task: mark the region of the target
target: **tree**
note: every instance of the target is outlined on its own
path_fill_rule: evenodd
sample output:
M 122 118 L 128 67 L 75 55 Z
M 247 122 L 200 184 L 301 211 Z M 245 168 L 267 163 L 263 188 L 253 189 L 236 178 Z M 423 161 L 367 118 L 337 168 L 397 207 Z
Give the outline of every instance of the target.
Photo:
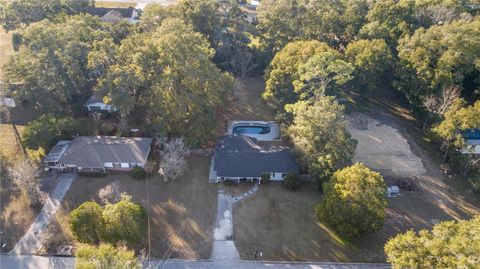
M 353 74 L 355 86 L 359 88 L 364 88 L 371 91 L 375 90 L 386 78 L 389 73 L 393 71 L 394 61 L 395 61 L 387 44 L 383 39 L 374 39 L 372 40 L 358 40 L 348 44 L 345 55 L 348 60 L 355 68 Z
M 305 7 L 303 4 L 304 0 L 263 0 L 258 8 L 258 27 L 261 33 L 262 43 L 269 49 L 266 49 L 274 54 L 278 52 L 290 42 L 295 41 L 300 36 L 301 28 L 301 17 L 305 11 Z
M 458 149 L 464 147 L 464 140 L 461 133 L 463 132 L 480 128 L 480 101 L 476 101 L 472 106 L 466 106 L 465 100 L 457 98 L 455 101 L 444 114 L 444 119 L 436 126 L 431 130 L 436 134 L 444 141 L 445 146 L 445 157 L 447 156 L 448 152 L 452 145 Z
M 320 221 L 331 227 L 347 238 L 352 238 L 379 230 L 382 226 L 386 217 L 385 208 L 387 204 L 386 193 L 386 186 L 382 177 L 380 174 L 371 170 L 362 164 L 357 163 L 352 166 L 336 171 L 329 183 L 324 183 L 324 194 L 321 201 L 317 206 L 315 210 L 316 214 Z
M 144 235 L 146 224 L 146 214 L 142 206 L 132 202 L 130 197 L 126 195 L 122 195 L 122 199 L 118 203 L 112 204 L 107 204 L 104 209 L 102 214 L 105 225 L 105 240 L 114 244 L 124 240 L 129 245 L 138 242 Z
M 448 110 L 460 97 L 460 89 L 457 85 L 453 85 L 449 87 L 444 87 L 440 96 L 430 95 L 425 98 L 422 103 L 423 107 L 427 110 L 427 115 L 423 124 L 423 127 L 425 127 L 430 115 L 430 114 L 434 114 L 438 115 L 443 116 Z
M 299 96 L 294 90 L 293 82 L 300 79 L 298 70 L 301 65 L 306 63 L 312 56 L 322 52 L 329 52 L 333 50 L 326 44 L 318 41 L 297 41 L 287 44 L 282 50 L 277 53 L 267 69 L 265 74 L 266 88 L 262 97 L 271 105 L 280 111 L 283 111 L 285 105 L 288 104 L 294 103 L 298 100 Z
M 159 172 L 163 177 L 165 181 L 178 179 L 176 178 L 180 177 L 184 173 L 188 166 L 186 158 L 190 152 L 188 148 L 186 147 L 184 137 L 177 137 L 167 140 L 159 141 L 161 145 L 160 150 L 161 160 L 159 166 Z
M 70 229 L 75 237 L 79 242 L 93 244 L 99 244 L 105 232 L 105 224 L 102 215 L 103 210 L 100 205 L 95 202 L 87 201 L 82 204 L 77 208 L 73 210 L 70 214 L 69 223 Z
M 338 54 L 331 52 L 322 52 L 313 56 L 304 64 L 299 66 L 298 71 L 299 75 L 299 79 L 293 82 L 295 92 L 300 94 L 300 99 L 305 99 L 314 96 L 321 96 L 325 95 L 328 89 L 335 89 L 335 86 L 343 85 L 353 77 L 351 75 L 355 68 L 350 64 L 340 59 Z
M 211 61 L 213 54 L 205 38 L 179 19 L 166 19 L 153 33 L 133 34 L 123 41 L 118 50 L 116 63 L 110 66 L 108 70 L 100 80 L 99 89 L 107 93 L 107 101 L 111 102 L 120 112 L 122 119 L 134 113 L 136 119 L 144 119 L 149 133 L 154 134 L 182 135 L 190 142 L 195 144 L 209 139 L 216 128 L 215 117 L 216 109 L 225 105 L 233 87 L 233 78 L 229 75 L 220 71 Z
M 59 140 L 66 139 L 70 139 L 75 135 L 89 135 L 91 132 L 85 119 L 75 119 L 71 117 L 56 117 L 52 115 L 43 115 L 35 120 L 28 123 L 22 135 L 22 143 L 27 149 L 34 150 L 42 149 L 47 150 L 55 144 Z
M 286 127 L 286 133 L 295 146 L 295 150 L 300 154 L 302 162 L 308 166 L 308 171 L 312 176 L 319 187 L 321 187 L 321 183 L 329 180 L 334 171 L 350 162 L 353 156 L 356 145 L 356 141 L 352 139 L 345 127 L 345 121 L 343 113 L 344 107 L 337 102 L 334 97 L 328 96 L 319 96 L 311 103 L 307 101 L 300 101 L 293 105 L 287 107 L 287 110 L 293 114 L 293 122 L 290 126 Z
M 84 100 L 91 94 L 90 87 L 96 76 L 92 76 L 87 66 L 89 53 L 93 50 L 95 44 L 106 39 L 110 39 L 108 28 L 99 18 L 88 15 L 77 15 L 73 16 L 60 16 L 54 22 L 46 20 L 32 24 L 21 31 L 22 43 L 18 53 L 14 53 L 4 67 L 4 79 L 7 84 L 12 83 L 18 85 L 13 92 L 13 96 L 19 102 L 28 101 L 42 112 L 52 113 L 77 111 L 81 109 Z
M 415 29 L 416 20 L 415 17 L 415 0 L 402 0 L 398 1 L 394 0 L 381 0 L 375 2 L 368 12 L 367 16 L 367 23 L 363 25 L 358 35 L 364 39 L 384 39 L 393 51 L 397 44 L 398 39 L 406 35 L 413 33 Z
M 416 269 L 429 268 L 477 268 L 480 263 L 480 229 L 480 216 L 469 220 L 451 221 L 446 221 L 435 225 L 431 231 L 423 230 L 417 234 L 413 231 L 409 231 L 403 234 L 400 234 L 389 240 L 385 246 L 385 250 L 388 262 L 391 263 L 393 269 L 408 268 Z
M 76 260 L 75 269 L 98 269 L 111 268 L 134 269 L 140 269 L 142 266 L 139 260 L 135 256 L 134 251 L 129 251 L 126 247 L 122 246 L 116 248 L 109 244 L 102 244 L 98 246 L 83 245 L 78 248 L 76 252 Z
M 26 191 L 26 193 L 30 199 L 31 205 L 35 207 L 40 207 L 45 199 L 45 193 L 40 190 L 40 185 L 38 177 L 40 173 L 38 166 L 34 163 L 27 159 L 24 159 L 16 164 L 11 168 L 9 169 L 9 173 L 14 183 L 19 187 Z
M 438 94 L 445 86 L 452 85 L 468 85 L 468 90 L 473 91 L 476 86 L 478 88 L 479 81 L 467 83 L 467 78 L 480 72 L 480 67 L 477 60 L 480 56 L 480 49 L 477 45 L 480 41 L 480 18 L 476 17 L 472 20 L 461 20 L 434 26 L 427 29 L 420 28 L 413 35 L 405 37 L 399 41 L 398 50 L 401 65 L 410 72 L 399 78 L 404 81 L 399 90 L 404 92 L 411 101 L 415 102 L 425 96 L 432 94 Z M 411 82 L 420 85 L 420 87 L 412 87 Z
M 276 53 L 290 42 L 301 40 L 319 40 L 325 42 L 331 46 L 337 48 L 342 48 L 355 37 L 361 27 L 364 23 L 368 8 L 368 2 L 363 0 L 344 0 L 336 1 L 318 0 L 314 1 L 306 0 L 280 0 L 265 0 L 260 3 L 258 10 L 259 31 L 263 46 L 267 47 L 267 52 Z
M 46 1 L 26 0 L 2 0 L 0 3 L 0 23 L 5 30 L 7 31 L 16 29 L 25 25 L 40 21 L 46 18 L 51 18 L 60 13 L 65 13 L 70 15 L 81 11 L 89 5 L 91 5 L 93 1 L 89 0 L 50 0 Z

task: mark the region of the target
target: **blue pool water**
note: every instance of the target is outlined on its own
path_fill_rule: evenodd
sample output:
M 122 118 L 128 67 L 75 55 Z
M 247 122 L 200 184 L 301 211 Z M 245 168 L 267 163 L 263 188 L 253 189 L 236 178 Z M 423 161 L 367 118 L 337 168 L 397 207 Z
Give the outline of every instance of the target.
M 270 127 L 266 126 L 256 125 L 238 125 L 233 127 L 233 134 L 266 134 L 270 132 Z

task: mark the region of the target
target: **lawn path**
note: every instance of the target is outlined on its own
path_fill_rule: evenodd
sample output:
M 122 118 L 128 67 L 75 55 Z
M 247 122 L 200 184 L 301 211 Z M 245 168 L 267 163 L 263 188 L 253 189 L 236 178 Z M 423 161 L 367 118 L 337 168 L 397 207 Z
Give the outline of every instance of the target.
M 37 252 L 43 247 L 43 234 L 46 230 L 52 218 L 54 218 L 55 214 L 68 190 L 73 182 L 77 178 L 77 174 L 66 173 L 60 176 L 58 183 L 52 194 L 48 196 L 42 209 L 26 233 L 15 245 L 11 252 L 13 254 L 21 254 L 25 253 L 32 254 Z
M 224 194 L 223 190 L 220 190 L 218 194 L 218 200 L 216 222 L 214 232 L 214 242 L 210 260 L 240 260 L 240 256 L 233 240 L 233 204 L 246 198 L 258 190 L 258 185 L 256 184 L 252 189 L 241 195 L 234 197 L 230 195 Z

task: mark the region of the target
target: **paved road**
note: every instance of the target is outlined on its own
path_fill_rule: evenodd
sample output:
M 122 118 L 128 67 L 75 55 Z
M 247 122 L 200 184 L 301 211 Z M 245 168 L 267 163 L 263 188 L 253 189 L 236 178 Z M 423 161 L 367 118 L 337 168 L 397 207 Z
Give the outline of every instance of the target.
M 390 267 L 385 264 L 372 264 L 350 263 L 330 263 L 326 262 L 320 263 L 299 263 L 277 262 L 236 261 L 213 261 L 203 260 L 199 261 L 179 260 L 169 260 L 168 262 L 156 261 L 152 261 L 149 268 L 146 263 L 142 269 L 241 269 L 271 269 L 275 268 L 284 269 L 389 269 Z M 23 255 L 0 255 L 0 268 L 11 269 L 74 269 L 74 258 L 68 257 L 35 256 Z
M 62 201 L 66 193 L 77 176 L 78 175 L 69 173 L 67 174 L 62 174 L 59 179 L 57 184 L 53 192 L 46 200 L 42 209 L 23 237 L 17 242 L 11 252 L 16 254 L 27 253 L 35 253 L 41 249 L 43 245 L 43 234 L 46 230 L 51 220 L 54 216 Z

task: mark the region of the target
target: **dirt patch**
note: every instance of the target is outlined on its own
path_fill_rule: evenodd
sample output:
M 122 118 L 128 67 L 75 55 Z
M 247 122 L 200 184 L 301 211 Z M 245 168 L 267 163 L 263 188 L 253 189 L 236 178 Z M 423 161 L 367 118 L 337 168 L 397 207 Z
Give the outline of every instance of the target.
M 355 113 L 347 119 L 347 128 L 354 139 L 358 141 L 357 147 L 354 157 L 354 161 L 363 163 L 372 169 L 380 171 L 385 175 L 402 176 L 406 177 L 411 176 L 416 176 L 425 174 L 426 172 L 421 159 L 413 153 L 407 140 L 400 132 L 397 128 L 382 121 L 360 113 Z
M 265 83 L 262 77 L 254 77 L 250 78 L 237 80 L 233 94 L 234 98 L 229 106 L 218 114 L 217 120 L 222 128 L 220 128 L 218 135 L 223 135 L 227 128 L 228 122 L 232 120 L 247 120 L 270 121 L 275 119 L 275 111 L 261 99 L 261 95 L 265 89 Z
M 195 156 L 189 160 L 189 171 L 181 178 L 172 182 L 166 182 L 155 176 L 150 177 L 150 200 L 152 257 L 161 258 L 173 258 L 198 259 L 209 258 L 212 245 L 213 229 L 215 220 L 217 187 L 208 183 L 208 172 L 210 158 Z M 106 177 L 98 178 L 82 177 L 77 179 L 66 196 L 56 217 L 59 227 L 51 229 L 63 231 L 53 238 L 50 245 L 46 248 L 46 253 L 53 253 L 60 247 L 59 242 L 63 245 L 68 243 L 75 244 L 68 226 L 68 214 L 82 203 L 91 200 L 99 202 L 98 191 L 102 188 L 118 179 L 121 192 L 126 192 L 131 195 L 133 200 L 140 203 L 145 207 L 147 206 L 146 194 L 147 190 L 146 180 L 134 180 L 127 174 L 110 174 Z M 136 247 L 137 252 L 148 247 L 145 234 L 145 240 Z

